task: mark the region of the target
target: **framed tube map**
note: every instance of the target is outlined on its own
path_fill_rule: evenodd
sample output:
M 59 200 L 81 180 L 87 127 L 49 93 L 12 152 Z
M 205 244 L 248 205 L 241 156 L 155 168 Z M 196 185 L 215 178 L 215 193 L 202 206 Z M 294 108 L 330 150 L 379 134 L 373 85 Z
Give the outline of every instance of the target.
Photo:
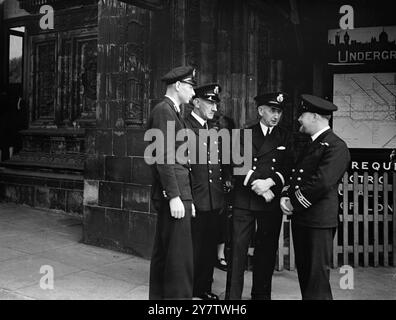
M 396 148 L 396 113 L 395 109 L 396 95 L 396 73 L 358 73 L 354 74 L 333 74 L 333 102 L 339 107 L 338 111 L 334 113 L 333 125 L 333 129 L 335 133 L 345 140 L 349 148 L 392 149 Z
M 328 31 L 328 65 L 333 68 L 333 102 L 339 107 L 338 111 L 334 113 L 333 126 L 334 132 L 347 142 L 349 149 L 396 149 L 396 113 L 395 109 L 396 99 L 396 26 L 385 26 L 383 27 L 358 28 L 350 30 L 333 29 Z

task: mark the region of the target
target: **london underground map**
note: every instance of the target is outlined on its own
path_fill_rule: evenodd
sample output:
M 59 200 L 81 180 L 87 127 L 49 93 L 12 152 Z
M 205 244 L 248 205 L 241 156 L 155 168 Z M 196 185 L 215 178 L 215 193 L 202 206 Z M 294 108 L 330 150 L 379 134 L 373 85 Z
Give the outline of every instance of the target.
M 334 82 L 333 101 L 338 107 L 338 111 L 334 113 L 333 129 L 335 133 L 345 140 L 349 148 L 396 148 L 396 113 L 395 109 L 396 101 L 396 73 L 359 73 L 357 74 L 334 74 Z

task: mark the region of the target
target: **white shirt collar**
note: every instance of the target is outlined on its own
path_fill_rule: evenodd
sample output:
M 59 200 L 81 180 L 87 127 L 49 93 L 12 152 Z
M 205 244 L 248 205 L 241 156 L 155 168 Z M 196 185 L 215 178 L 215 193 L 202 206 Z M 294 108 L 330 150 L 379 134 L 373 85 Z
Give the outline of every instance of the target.
M 191 115 L 202 125 L 200 126 L 204 126 L 206 122 L 204 119 L 203 119 L 193 111 L 192 110 Z
M 171 97 L 167 95 L 164 96 L 168 98 L 173 102 L 173 103 L 176 110 L 176 112 L 180 112 L 180 108 L 177 104 L 175 100 Z
M 265 137 L 267 134 L 267 132 L 271 133 L 273 128 L 274 127 L 268 127 L 265 125 L 260 121 L 260 125 L 263 133 Z
M 329 125 L 328 127 L 327 125 L 326 127 L 319 131 L 313 135 L 311 137 L 312 141 L 315 141 L 321 134 L 330 129 Z

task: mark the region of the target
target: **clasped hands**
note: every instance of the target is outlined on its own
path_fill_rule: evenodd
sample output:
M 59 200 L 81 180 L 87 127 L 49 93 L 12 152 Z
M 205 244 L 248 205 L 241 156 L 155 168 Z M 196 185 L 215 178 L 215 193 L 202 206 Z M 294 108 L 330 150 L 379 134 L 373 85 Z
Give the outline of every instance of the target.
M 275 197 L 274 193 L 269 189 L 276 184 L 275 183 L 272 178 L 268 178 L 266 179 L 258 179 L 252 182 L 251 187 L 252 185 L 251 190 L 255 192 L 257 195 L 262 196 L 264 197 L 267 203 L 272 201 Z
M 265 199 L 267 203 L 272 201 L 273 200 L 275 196 L 273 192 L 272 192 L 270 188 L 274 185 L 275 185 L 274 181 L 270 178 L 266 179 L 258 179 L 254 181 L 253 181 L 251 189 L 257 194 L 263 196 Z M 292 215 L 294 209 L 289 197 L 282 197 L 280 201 L 280 206 L 283 213 L 283 214 L 288 215 Z

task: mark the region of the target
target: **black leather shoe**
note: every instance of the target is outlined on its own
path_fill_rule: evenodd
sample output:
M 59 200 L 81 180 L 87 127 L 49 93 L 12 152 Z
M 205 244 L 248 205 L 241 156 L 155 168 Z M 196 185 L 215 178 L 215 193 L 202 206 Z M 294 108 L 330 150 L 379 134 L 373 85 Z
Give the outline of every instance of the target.
M 199 298 L 203 300 L 219 300 L 219 297 L 215 294 L 211 292 L 206 292 L 202 294 L 197 296 L 197 298 Z

